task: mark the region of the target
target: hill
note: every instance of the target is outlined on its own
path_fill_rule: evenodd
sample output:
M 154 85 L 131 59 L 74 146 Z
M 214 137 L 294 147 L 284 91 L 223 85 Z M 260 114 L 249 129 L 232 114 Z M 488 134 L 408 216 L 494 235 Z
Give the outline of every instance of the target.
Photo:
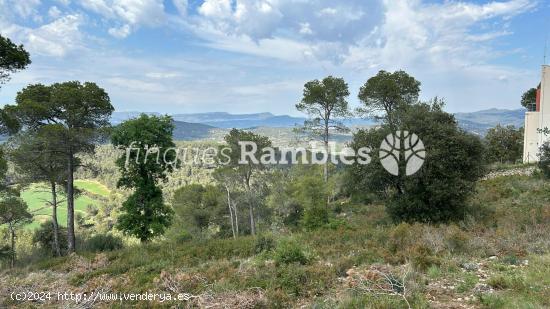
M 286 115 L 276 115 L 267 112 L 263 113 L 237 114 L 233 114 L 225 112 L 209 112 L 207 113 L 173 114 L 172 116 L 176 122 L 176 131 L 174 135 L 176 139 L 181 140 L 212 139 L 219 139 L 219 135 L 223 135 L 224 131 L 231 128 L 245 129 L 264 128 L 274 128 L 289 129 L 303 124 L 305 118 Z M 486 110 L 464 113 L 456 113 L 455 116 L 460 126 L 467 131 L 481 136 L 485 135 L 488 129 L 494 127 L 499 124 L 504 125 L 513 125 L 517 127 L 523 127 L 525 109 L 510 110 L 493 108 Z M 111 119 L 112 124 L 116 125 L 121 122 L 138 116 L 142 112 L 133 111 L 129 112 L 114 112 Z M 347 126 L 354 127 L 360 127 L 376 125 L 376 121 L 357 118 L 351 118 L 343 121 Z M 146 114 L 155 115 L 159 115 L 159 113 L 151 112 L 146 112 Z
M 499 109 L 494 108 L 490 109 L 467 113 L 458 113 L 454 114 L 460 125 L 463 128 L 467 131 L 481 135 L 486 135 L 487 130 L 499 124 L 503 126 L 514 125 L 516 128 L 523 127 L 524 121 L 525 109 L 517 109 L 515 110 Z
M 218 128 L 209 125 L 198 123 L 192 123 L 180 121 L 174 121 L 175 128 L 174 129 L 173 136 L 175 140 L 190 140 L 205 139 L 210 138 L 212 134 Z

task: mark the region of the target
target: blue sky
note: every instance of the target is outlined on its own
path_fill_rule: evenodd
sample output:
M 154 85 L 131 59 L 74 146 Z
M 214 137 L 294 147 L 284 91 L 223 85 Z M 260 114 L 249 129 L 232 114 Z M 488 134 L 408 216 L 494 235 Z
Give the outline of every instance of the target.
M 550 2 L 544 0 L 469 1 L 401 0 L 147 0 L 0 0 L 0 33 L 25 46 L 30 51 L 33 63 L 27 70 L 15 74 L 10 82 L 0 89 L 0 104 L 12 103 L 17 92 L 30 83 L 49 83 L 71 80 L 94 81 L 107 90 L 116 109 L 120 111 L 153 111 L 169 113 L 185 113 L 223 111 L 234 113 L 263 112 L 298 115 L 293 106 L 300 100 L 304 82 L 331 75 L 344 77 L 350 86 L 352 108 L 359 105 L 356 95 L 360 86 L 378 71 L 404 69 L 422 82 L 422 100 L 437 96 L 447 99 L 447 110 L 454 112 L 472 111 L 490 108 L 518 109 L 521 93 L 539 82 L 546 38 L 550 32 Z

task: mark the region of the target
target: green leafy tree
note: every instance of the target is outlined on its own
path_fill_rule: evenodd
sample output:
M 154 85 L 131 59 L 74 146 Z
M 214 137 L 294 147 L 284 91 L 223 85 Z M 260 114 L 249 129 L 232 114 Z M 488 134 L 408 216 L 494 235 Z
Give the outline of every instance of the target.
M 362 102 L 363 106 L 357 109 L 358 113 L 362 114 L 368 117 L 373 117 L 383 120 L 394 129 L 399 126 L 398 119 L 395 114 L 401 106 L 405 106 L 413 104 L 417 102 L 419 96 L 421 83 L 404 71 L 397 71 L 392 73 L 382 70 L 375 76 L 369 79 L 359 90 L 358 98 Z
M 8 168 L 8 163 L 6 159 L 5 150 L 4 152 L 4 147 L 0 147 L 0 191 L 4 191 L 8 189 L 7 186 L 5 179 L 6 181 L 6 175 Z
M 228 226 L 223 218 L 225 214 L 224 195 L 217 186 L 208 185 L 204 186 L 199 184 L 191 184 L 180 188 L 174 193 L 173 202 L 173 207 L 178 219 L 182 220 L 184 225 L 189 229 L 188 231 L 192 233 L 196 232 L 203 235 L 207 234 L 209 228 L 214 226 L 221 229 L 223 235 L 228 235 Z
M 57 218 L 57 208 L 60 202 L 59 197 L 59 191 L 66 183 L 66 158 L 64 154 L 58 151 L 58 141 L 52 138 L 56 134 L 57 130 L 56 125 L 46 125 L 37 130 L 34 134 L 23 133 L 10 140 L 8 144 L 10 148 L 10 159 L 14 164 L 16 175 L 19 177 L 18 182 L 21 184 L 31 184 L 37 182 L 44 182 L 49 185 L 51 194 L 51 200 L 46 201 L 52 208 L 52 221 L 47 223 L 52 224 L 53 245 L 54 251 L 59 257 L 61 254 L 61 250 L 59 230 L 59 226 Z
M 31 63 L 30 56 L 28 52 L 24 49 L 23 45 L 17 45 L 12 42 L 9 38 L 4 37 L 0 34 L 0 85 L 6 83 L 9 79 L 11 74 L 24 69 Z
M 296 165 L 286 169 L 275 170 L 270 176 L 269 183 L 269 194 L 267 198 L 267 205 L 271 211 L 271 217 L 274 227 L 279 229 L 304 227 L 305 229 L 312 230 L 326 225 L 329 221 L 329 209 L 326 205 L 328 195 L 334 179 L 337 174 L 332 174 L 329 183 L 324 182 L 322 167 L 315 165 Z
M 330 134 L 331 130 L 344 131 L 348 130 L 340 119 L 348 117 L 351 115 L 348 104 L 347 99 L 349 95 L 348 85 L 343 78 L 337 78 L 332 76 L 328 76 L 322 80 L 315 80 L 307 82 L 304 86 L 302 101 L 296 105 L 297 110 L 305 113 L 310 117 L 305 122 L 302 130 L 313 133 L 313 134 L 322 138 L 324 145 L 327 159 L 324 165 L 324 176 L 325 182 L 327 182 L 329 173 L 328 168 L 328 163 Z
M 249 209 L 250 229 L 252 235 L 256 234 L 256 220 L 255 216 L 256 209 L 259 204 L 260 193 L 263 188 L 263 184 L 256 179 L 265 168 L 260 159 L 263 153 L 263 149 L 267 147 L 271 147 L 271 142 L 267 137 L 255 134 L 244 130 L 232 129 L 224 139 L 229 151 L 221 150 L 219 161 L 226 168 L 232 169 L 235 174 L 235 179 L 244 186 L 246 195 L 245 199 Z M 253 152 L 253 157 L 257 159 L 245 158 L 242 151 L 243 149 L 249 152 Z M 242 143 L 249 143 L 255 145 L 256 148 L 254 152 L 252 146 Z M 240 163 L 241 159 L 245 159 L 245 161 Z
M 303 206 L 296 198 L 296 192 L 295 179 L 302 171 L 299 165 L 288 170 L 284 169 L 276 170 L 270 175 L 270 191 L 266 201 L 267 206 L 270 210 L 272 214 L 272 222 L 273 226 L 279 229 L 283 229 L 287 227 L 296 228 L 300 225 L 303 214 Z M 296 170 L 300 168 L 300 172 Z
M 497 125 L 496 127 L 489 129 L 485 137 L 485 139 L 487 146 L 487 159 L 491 162 L 510 163 L 514 163 L 522 158 L 523 150 L 523 129 L 517 129 L 513 126 L 503 126 Z
M 453 115 L 444 112 L 442 102 L 436 100 L 430 104 L 423 103 L 400 107 L 396 114 L 402 129 L 417 134 L 426 146 L 426 154 L 424 163 L 420 170 L 413 175 L 399 178 L 384 171 L 377 157 L 380 147 L 380 143 L 388 132 L 394 132 L 387 122 L 379 128 L 368 131 L 361 131 L 354 135 L 352 146 L 356 151 L 361 147 L 371 147 L 372 163 L 368 165 L 354 164 L 348 168 L 349 185 L 354 187 L 354 192 L 367 191 L 385 197 L 387 212 L 396 221 L 443 222 L 465 218 L 468 198 L 475 192 L 476 181 L 484 174 L 484 148 L 480 139 L 460 129 Z
M 304 210 L 303 222 L 302 223 L 305 228 L 311 230 L 324 226 L 329 222 L 329 214 L 326 206 L 325 208 L 327 192 L 327 184 L 321 180 L 318 176 L 302 176 L 294 182 L 295 189 L 294 192 L 294 197 L 297 202 L 301 204 Z
M 11 261 L 11 265 L 13 268 L 16 258 L 16 244 L 15 246 L 16 232 L 20 226 L 30 222 L 33 216 L 28 212 L 28 207 L 26 203 L 20 198 L 16 196 L 11 195 L 3 196 L 0 202 L 0 225 L 7 224 L 10 237 Z
M 116 164 L 121 174 L 117 184 L 119 188 L 135 189 L 122 206 L 122 214 L 118 217 L 117 228 L 126 234 L 137 237 L 142 242 L 146 242 L 155 237 L 162 235 L 172 222 L 173 210 L 164 203 L 162 192 L 158 186 L 159 182 L 165 181 L 169 172 L 173 171 L 177 162 L 177 156 L 172 138 L 174 127 L 172 118 L 168 116 L 150 116 L 143 114 L 137 118 L 128 120 L 122 123 L 114 129 L 111 138 L 112 144 L 116 147 L 125 149 L 125 153 L 116 160 Z
M 74 179 L 75 170 L 79 164 L 78 154 L 93 153 L 97 142 L 102 140 L 106 134 L 105 129 L 109 127 L 109 118 L 114 109 L 110 102 L 108 94 L 94 83 L 86 82 L 71 81 L 71 82 L 58 83 L 47 86 L 40 84 L 29 85 L 17 94 L 16 105 L 5 106 L 1 114 L 2 126 L 12 133 L 23 130 L 33 134 L 45 126 L 49 126 L 51 141 L 56 143 L 58 151 L 64 154 L 66 159 L 67 209 L 67 230 L 68 252 L 75 252 L 75 231 L 74 224 L 75 220 L 74 205 L 75 196 Z
M 528 90 L 522 95 L 521 101 L 521 105 L 529 111 L 535 111 L 536 109 L 536 96 L 537 90 L 536 88 L 532 88 Z

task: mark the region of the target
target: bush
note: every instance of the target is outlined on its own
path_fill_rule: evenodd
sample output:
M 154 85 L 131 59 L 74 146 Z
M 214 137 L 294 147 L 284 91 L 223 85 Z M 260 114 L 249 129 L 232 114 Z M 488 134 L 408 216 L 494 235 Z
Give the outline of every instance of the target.
M 260 235 L 255 241 L 255 252 L 258 254 L 264 252 L 268 252 L 274 249 L 275 247 L 275 240 L 271 237 Z
M 9 261 L 11 258 L 13 253 L 12 252 L 11 248 L 7 245 L 2 245 L 4 246 L 0 246 L 0 262 L 2 262 Z
M 304 295 L 307 288 L 307 284 L 308 278 L 305 268 L 297 264 L 290 264 L 283 266 L 279 267 L 276 271 L 276 278 L 275 283 L 276 287 L 283 290 L 287 293 L 291 295 L 298 296 Z
M 543 175 L 546 179 L 550 179 L 550 142 L 545 142 L 539 149 L 539 159 L 538 166 L 541 171 Z
M 308 230 L 313 230 L 325 226 L 329 222 L 328 217 L 328 210 L 323 206 L 311 206 L 313 207 L 306 208 L 304 214 L 303 222 L 303 226 Z
M 101 252 L 117 250 L 123 248 L 123 243 L 121 239 L 115 236 L 108 234 L 99 234 L 93 236 L 86 240 L 84 249 L 87 251 L 96 252 Z
M 506 307 L 506 303 L 504 299 L 502 299 L 499 295 L 487 294 L 481 294 L 477 297 L 479 297 L 479 301 L 483 308 L 497 309 L 504 308 Z
M 489 162 L 514 163 L 522 158 L 523 144 L 523 129 L 517 129 L 513 126 L 507 126 L 505 127 L 498 125 L 496 127 L 489 129 L 485 137 L 485 141 L 487 145 L 486 157 Z
M 445 242 L 447 249 L 452 253 L 462 253 L 467 251 L 467 246 L 470 238 L 468 234 L 455 225 L 449 225 L 446 232 Z
M 327 202 L 327 188 L 322 178 L 315 176 L 304 176 L 297 179 L 294 185 L 296 190 L 294 196 L 294 197 L 304 209 L 304 216 L 301 224 L 308 230 L 313 230 L 325 226 L 329 221 L 329 216 Z
M 54 230 L 52 221 L 47 221 L 42 223 L 39 228 L 35 232 L 33 238 L 34 242 L 39 244 L 42 249 L 53 256 L 55 256 L 56 252 L 54 242 Z M 65 227 L 59 226 L 58 231 L 58 239 L 60 250 L 62 254 L 67 251 L 67 231 Z
M 274 260 L 277 265 L 284 264 L 298 263 L 304 265 L 310 263 L 313 259 L 311 255 L 299 245 L 296 241 L 290 240 L 284 240 L 279 243 L 274 252 Z
M 193 238 L 192 234 L 190 233 L 186 230 L 181 230 L 175 237 L 175 241 L 178 243 L 184 243 L 192 240 Z
M 492 287 L 496 289 L 507 289 L 512 288 L 516 290 L 521 290 L 525 285 L 523 278 L 513 275 L 506 275 L 500 274 L 492 277 L 488 279 L 487 283 Z

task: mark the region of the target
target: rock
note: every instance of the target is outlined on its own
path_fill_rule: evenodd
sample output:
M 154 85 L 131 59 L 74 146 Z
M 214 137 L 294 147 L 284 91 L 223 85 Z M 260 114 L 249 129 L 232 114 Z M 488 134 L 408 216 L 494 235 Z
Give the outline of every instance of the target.
M 484 283 L 477 283 L 473 290 L 476 293 L 489 293 L 493 291 L 493 289 L 488 285 Z
M 479 268 L 478 264 L 474 263 L 464 263 L 460 266 L 464 269 L 470 271 L 477 271 Z

